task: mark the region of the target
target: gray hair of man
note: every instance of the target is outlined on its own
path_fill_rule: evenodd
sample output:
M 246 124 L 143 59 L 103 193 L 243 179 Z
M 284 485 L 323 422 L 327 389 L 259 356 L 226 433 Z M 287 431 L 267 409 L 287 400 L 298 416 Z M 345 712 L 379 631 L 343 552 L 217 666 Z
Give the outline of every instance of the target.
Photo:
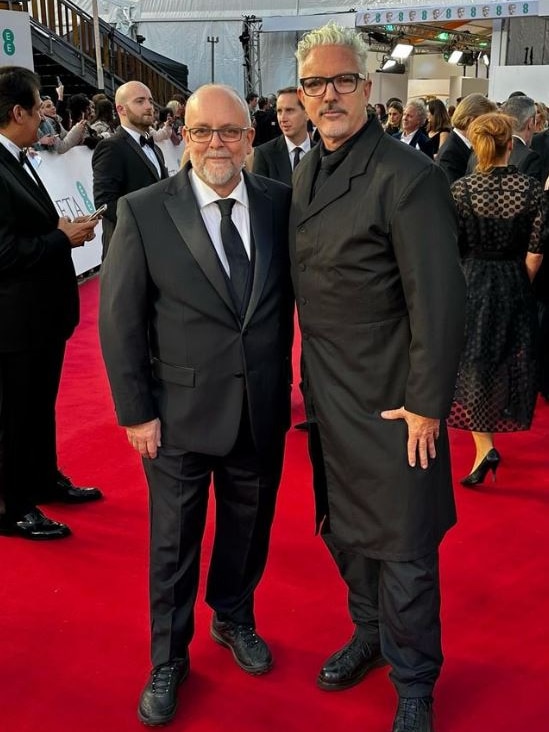
M 315 48 L 323 46 L 341 46 L 350 49 L 355 55 L 359 72 L 367 76 L 367 61 L 368 47 L 360 35 L 356 33 L 354 29 L 342 27 L 333 22 L 331 22 L 321 27 L 313 30 L 303 36 L 299 42 L 295 54 L 300 68 L 305 62 L 311 51 Z
M 408 100 L 405 107 L 411 107 L 415 109 L 419 117 L 420 121 L 420 127 L 424 124 L 427 118 L 427 109 L 423 101 L 418 99 Z
M 536 111 L 535 101 L 531 98 L 527 96 L 512 96 L 501 106 L 501 112 L 513 118 L 513 131 L 518 132 L 523 131 L 527 126 L 529 121 L 535 117 Z
M 201 91 L 208 89 L 212 89 L 223 90 L 227 92 L 229 96 L 232 96 L 242 109 L 247 121 L 246 122 L 247 127 L 251 125 L 251 117 L 248 105 L 238 92 L 232 86 L 221 84 L 209 83 L 201 86 L 192 93 L 187 100 L 186 107 L 188 109 L 193 106 L 199 96 Z

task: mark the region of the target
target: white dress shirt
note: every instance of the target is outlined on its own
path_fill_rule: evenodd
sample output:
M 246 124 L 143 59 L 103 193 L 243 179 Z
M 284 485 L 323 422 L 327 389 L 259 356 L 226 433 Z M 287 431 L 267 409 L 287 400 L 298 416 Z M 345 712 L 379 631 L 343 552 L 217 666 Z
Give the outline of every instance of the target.
M 134 139 L 154 165 L 157 171 L 159 179 L 162 175 L 159 161 L 153 149 L 147 145 L 141 146 L 140 138 L 143 133 L 138 132 L 123 125 L 121 125 L 126 132 Z
M 220 228 L 221 220 L 221 212 L 215 201 L 223 198 L 198 177 L 191 168 L 189 172 L 189 180 L 200 210 L 205 225 L 216 252 L 226 272 L 230 277 L 230 269 L 221 238 Z M 249 213 L 249 200 L 244 180 L 241 173 L 240 182 L 227 198 L 231 198 L 236 201 L 232 210 L 231 217 L 241 236 L 248 258 L 251 258 L 251 243 Z
M 302 143 L 295 144 L 286 137 L 284 138 L 288 149 L 288 152 L 292 169 L 293 169 L 293 152 L 298 146 L 303 151 L 300 157 L 300 162 L 303 157 L 311 148 L 311 141 L 309 136 L 307 135 L 305 139 Z
M 20 148 L 8 138 L 0 133 L 0 143 L 5 147 L 7 151 L 11 153 L 17 161 L 18 164 L 20 164 L 20 154 L 23 150 Z M 22 167 L 31 179 L 35 185 L 38 185 L 34 176 L 28 165 L 22 165 Z M 29 158 L 29 165 L 31 162 Z

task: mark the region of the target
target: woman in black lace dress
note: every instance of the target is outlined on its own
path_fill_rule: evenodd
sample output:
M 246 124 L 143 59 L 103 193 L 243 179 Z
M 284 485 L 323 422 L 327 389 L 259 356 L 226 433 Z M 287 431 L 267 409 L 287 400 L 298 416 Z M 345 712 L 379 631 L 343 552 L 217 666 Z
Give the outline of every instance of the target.
M 508 162 L 512 144 L 512 120 L 499 112 L 481 115 L 472 123 L 468 133 L 478 160 L 475 173 L 460 179 L 452 187 L 460 222 L 459 244 L 467 287 L 467 305 L 465 343 L 461 359 L 454 399 L 448 424 L 454 427 L 471 431 L 476 446 L 476 456 L 471 473 L 460 482 L 469 486 L 482 483 L 490 469 L 494 475 L 501 459 L 493 443 L 493 433 L 526 430 L 530 428 L 536 397 L 536 304 L 531 285 L 542 259 L 545 207 L 543 189 L 535 179 L 517 172 Z

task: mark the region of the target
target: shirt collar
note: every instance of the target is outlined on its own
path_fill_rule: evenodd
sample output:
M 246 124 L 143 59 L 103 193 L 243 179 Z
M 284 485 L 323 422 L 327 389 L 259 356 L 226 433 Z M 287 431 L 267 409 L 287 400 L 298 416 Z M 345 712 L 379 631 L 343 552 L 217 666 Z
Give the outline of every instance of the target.
M 311 145 L 310 137 L 307 135 L 302 143 L 296 144 L 284 136 L 285 141 L 288 149 L 289 154 L 291 154 L 295 148 L 299 147 L 304 153 L 310 151 Z
M 453 130 L 456 135 L 465 143 L 468 148 L 468 149 L 472 149 L 472 145 L 469 139 L 459 130 L 455 128 Z
M 123 125 L 120 126 L 139 144 L 140 144 L 140 137 L 146 133 L 139 132 L 133 129 L 127 127 Z
M 196 175 L 191 167 L 189 173 L 189 177 L 190 183 L 198 204 L 201 210 L 213 203 L 222 197 Z M 247 191 L 242 174 L 241 172 L 239 182 L 233 191 L 227 197 L 235 200 L 247 208 L 249 207 L 249 203 Z
M 15 159 L 19 162 L 21 149 L 7 137 L 0 133 L 0 143 L 13 155 Z

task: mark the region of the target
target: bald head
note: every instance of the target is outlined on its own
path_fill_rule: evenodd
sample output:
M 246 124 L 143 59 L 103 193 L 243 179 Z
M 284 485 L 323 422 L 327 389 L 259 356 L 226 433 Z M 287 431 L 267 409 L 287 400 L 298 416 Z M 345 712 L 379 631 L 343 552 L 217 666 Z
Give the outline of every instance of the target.
M 217 103 L 220 99 L 223 105 L 234 106 L 235 112 L 238 107 L 243 115 L 242 126 L 252 125 L 248 106 L 246 103 L 233 88 L 227 85 L 217 84 L 205 84 L 198 89 L 188 98 L 186 106 L 186 120 L 190 112 L 205 107 L 210 103 Z
M 124 84 L 117 89 L 115 97 L 116 110 L 120 119 L 122 125 L 141 133 L 147 132 L 154 121 L 154 104 L 150 89 L 140 82 L 135 81 L 131 81 Z

